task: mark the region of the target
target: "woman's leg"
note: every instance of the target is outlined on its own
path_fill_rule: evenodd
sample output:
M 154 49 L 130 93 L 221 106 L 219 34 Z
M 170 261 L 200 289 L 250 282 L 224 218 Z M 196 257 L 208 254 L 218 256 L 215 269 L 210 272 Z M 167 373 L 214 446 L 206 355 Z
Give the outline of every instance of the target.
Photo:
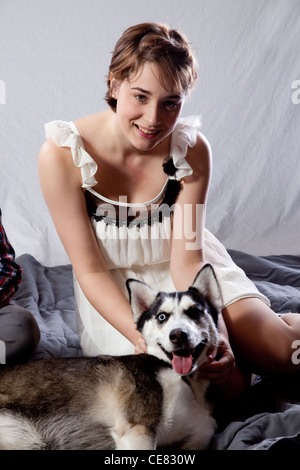
M 3 362 L 9 365 L 21 364 L 31 359 L 36 349 L 40 339 L 40 332 L 36 321 L 31 313 L 26 309 L 13 304 L 10 304 L 0 309 L 0 331 L 1 351 L 5 353 L 5 357 Z
M 280 317 L 276 314 L 259 299 L 255 298 L 246 298 L 238 301 L 230 305 L 223 310 L 223 315 L 229 336 L 231 345 L 238 361 L 242 361 L 246 368 L 257 374 L 261 374 L 265 375 L 277 373 L 281 374 L 295 372 L 300 369 L 300 364 L 293 360 L 293 354 L 295 350 L 294 342 L 298 340 L 300 346 L 300 314 L 286 314 Z

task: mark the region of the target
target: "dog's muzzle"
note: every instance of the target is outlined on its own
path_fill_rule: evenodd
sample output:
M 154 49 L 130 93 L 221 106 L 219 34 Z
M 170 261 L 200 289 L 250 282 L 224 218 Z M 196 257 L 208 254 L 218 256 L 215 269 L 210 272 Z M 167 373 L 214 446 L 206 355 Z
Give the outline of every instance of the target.
M 171 343 L 175 346 L 173 351 L 169 353 L 160 345 L 162 349 L 172 363 L 173 368 L 178 374 L 183 375 L 188 375 L 192 373 L 195 369 L 196 362 L 199 357 L 204 349 L 207 343 L 207 339 L 205 339 L 198 344 L 195 348 L 191 348 L 189 344 L 188 337 L 188 333 L 186 330 L 177 328 L 179 329 L 174 329 L 170 332 L 169 336 Z

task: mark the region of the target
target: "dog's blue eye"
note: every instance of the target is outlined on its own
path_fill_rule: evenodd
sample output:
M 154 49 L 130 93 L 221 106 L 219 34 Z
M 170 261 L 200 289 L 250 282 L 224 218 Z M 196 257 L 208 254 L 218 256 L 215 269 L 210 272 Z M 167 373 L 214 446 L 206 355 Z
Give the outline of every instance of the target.
M 167 314 L 163 312 L 162 312 L 158 314 L 157 319 L 159 323 L 160 323 L 164 322 L 167 318 Z

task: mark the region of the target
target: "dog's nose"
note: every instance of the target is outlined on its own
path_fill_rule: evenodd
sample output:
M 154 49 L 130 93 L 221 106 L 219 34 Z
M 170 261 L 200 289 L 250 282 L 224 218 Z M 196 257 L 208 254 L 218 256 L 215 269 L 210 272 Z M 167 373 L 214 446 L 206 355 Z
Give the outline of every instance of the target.
M 170 333 L 169 337 L 171 342 L 175 344 L 182 344 L 186 342 L 188 338 L 188 334 L 186 330 L 180 329 L 173 329 Z

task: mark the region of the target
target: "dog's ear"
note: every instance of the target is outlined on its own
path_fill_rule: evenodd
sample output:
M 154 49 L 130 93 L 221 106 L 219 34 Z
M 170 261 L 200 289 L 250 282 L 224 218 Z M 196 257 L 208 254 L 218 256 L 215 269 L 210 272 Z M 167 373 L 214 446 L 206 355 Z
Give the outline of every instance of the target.
M 213 268 L 210 264 L 206 264 L 199 272 L 196 277 L 191 287 L 195 289 L 214 306 L 219 313 L 223 308 L 223 302 L 221 290 L 218 282 Z
M 129 298 L 133 314 L 133 318 L 135 323 L 145 311 L 149 309 L 152 304 L 155 300 L 158 294 L 158 292 L 153 289 L 149 286 L 143 282 L 135 279 L 127 279 L 126 284 L 129 294 Z

